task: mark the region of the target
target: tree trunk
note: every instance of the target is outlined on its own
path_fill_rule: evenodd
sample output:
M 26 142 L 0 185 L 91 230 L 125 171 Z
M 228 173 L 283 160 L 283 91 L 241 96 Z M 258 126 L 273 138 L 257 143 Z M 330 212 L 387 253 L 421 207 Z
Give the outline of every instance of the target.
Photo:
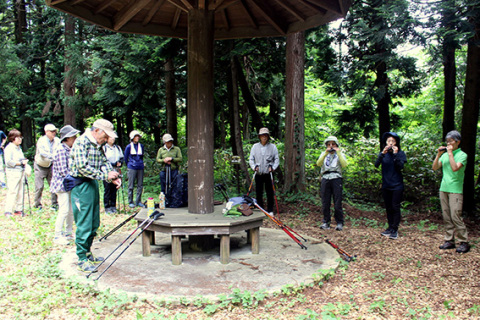
M 74 42 L 74 37 L 75 25 L 73 16 L 69 15 L 66 15 L 65 20 L 65 53 L 64 80 L 63 84 L 64 94 L 64 123 L 65 125 L 69 124 L 76 128 L 76 123 L 75 108 L 73 103 L 75 88 L 75 81 L 70 68 L 69 62 L 71 46 Z
M 480 47 L 479 43 L 480 37 L 480 18 L 478 13 L 474 22 L 476 33 L 468 42 L 466 77 L 465 84 L 465 93 L 463 106 L 462 125 L 462 139 L 460 147 L 468 154 L 467 163 L 465 171 L 465 175 L 463 191 L 464 197 L 464 205 L 463 209 L 468 212 L 471 218 L 474 214 L 474 200 L 475 192 L 474 184 L 475 180 L 474 175 L 475 158 L 476 150 L 476 136 L 479 117 L 480 85 Z
M 377 64 L 376 68 L 376 72 L 375 89 L 379 91 L 383 91 L 383 95 L 377 102 L 377 107 L 379 126 L 380 142 L 383 133 L 391 131 L 390 120 L 390 115 L 389 110 L 390 98 L 388 81 L 387 68 L 386 62 L 382 61 Z
M 274 137 L 277 139 L 281 139 L 284 137 L 280 135 L 279 125 L 280 123 L 279 108 L 276 95 L 273 95 L 269 100 L 269 114 L 271 119 L 273 119 L 274 123 L 269 125 L 273 128 L 269 128 L 272 135 Z
M 240 168 L 242 172 L 244 172 L 248 185 L 250 182 L 248 171 L 248 167 L 246 163 L 245 155 L 243 149 L 242 137 L 240 125 L 240 111 L 239 100 L 238 79 L 238 75 L 239 71 L 235 62 L 235 58 L 232 56 L 231 63 L 231 74 L 233 106 L 233 119 L 235 140 L 237 153 L 240 158 Z
M 239 61 L 238 56 L 233 56 L 233 62 L 237 71 L 237 79 L 241 89 L 243 98 L 252 116 L 252 121 L 255 128 L 257 132 L 263 127 L 262 119 L 256 107 L 254 99 L 249 87 L 243 71 L 243 69 Z
M 166 75 L 165 80 L 166 90 L 165 88 L 166 100 L 166 108 L 167 128 L 167 132 L 171 134 L 174 140 L 174 144 L 178 144 L 177 114 L 176 95 L 175 74 L 175 70 L 173 58 L 171 58 L 166 61 L 165 68 Z
M 455 51 L 457 44 L 453 34 L 449 34 L 444 37 L 442 50 L 444 71 L 444 107 L 442 127 L 443 131 L 443 140 L 448 132 L 455 129 L 455 97 L 456 75 Z M 455 29 L 454 20 L 456 19 L 455 14 L 455 5 L 454 1 L 448 0 L 443 0 L 444 8 L 442 11 L 442 24 L 447 31 L 453 32 Z
M 287 35 L 286 54 L 286 108 L 285 131 L 285 178 L 284 191 L 297 193 L 305 190 L 305 131 L 304 127 L 305 123 L 304 114 L 304 83 L 305 37 L 304 32 L 299 32 Z
M 211 213 L 215 210 L 213 204 L 214 180 L 213 173 L 214 132 L 213 128 L 214 122 L 213 50 L 214 46 L 214 13 L 208 9 L 208 1 L 205 1 L 205 9 L 193 8 L 188 13 L 188 57 L 187 61 L 188 75 L 188 98 L 187 117 L 188 139 L 188 174 L 189 178 L 188 189 L 188 212 L 200 214 Z

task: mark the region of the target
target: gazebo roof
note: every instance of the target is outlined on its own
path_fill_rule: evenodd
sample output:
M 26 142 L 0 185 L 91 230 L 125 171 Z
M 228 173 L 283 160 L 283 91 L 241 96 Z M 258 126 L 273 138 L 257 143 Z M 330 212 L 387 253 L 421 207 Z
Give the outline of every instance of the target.
M 187 38 L 188 22 L 188 11 L 194 7 L 203 8 L 208 2 L 208 9 L 214 12 L 214 39 L 222 39 L 283 36 L 289 33 L 301 31 L 324 24 L 345 16 L 350 5 L 351 0 L 195 0 L 83 0 L 47 0 L 47 5 L 108 29 L 119 32 L 143 34 L 182 38 Z

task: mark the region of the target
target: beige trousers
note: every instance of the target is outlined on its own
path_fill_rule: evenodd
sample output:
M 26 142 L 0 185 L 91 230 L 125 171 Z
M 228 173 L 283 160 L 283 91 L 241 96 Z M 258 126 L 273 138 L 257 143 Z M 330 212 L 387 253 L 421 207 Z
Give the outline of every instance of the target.
M 59 192 L 55 195 L 57 195 L 59 207 L 55 226 L 55 237 L 61 236 L 63 231 L 65 231 L 65 235 L 72 234 L 73 222 L 74 218 L 73 217 L 73 212 L 71 202 L 70 192 Z M 63 229 L 65 224 L 65 230 Z
M 6 170 L 7 184 L 7 194 L 5 204 L 5 212 L 13 213 L 15 211 L 23 211 L 24 175 L 24 171 L 12 170 Z
M 446 234 L 445 235 L 445 241 L 455 242 L 455 231 L 457 235 L 456 238 L 459 242 L 468 242 L 468 233 L 465 225 L 462 218 L 463 200 L 463 194 L 451 193 L 444 192 L 440 191 L 440 198 L 442 210 L 442 214 L 445 225 Z

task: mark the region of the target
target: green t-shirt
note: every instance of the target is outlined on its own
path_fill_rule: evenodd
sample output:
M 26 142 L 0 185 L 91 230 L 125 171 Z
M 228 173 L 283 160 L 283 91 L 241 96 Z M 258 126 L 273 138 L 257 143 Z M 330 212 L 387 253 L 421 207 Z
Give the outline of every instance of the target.
M 464 173 L 467 161 L 467 154 L 460 149 L 453 150 L 453 156 L 456 163 L 462 163 L 462 168 L 454 173 L 450 165 L 448 153 L 446 152 L 441 156 L 439 160 L 442 164 L 442 168 L 443 176 L 440 188 L 440 191 L 451 193 L 463 194 Z

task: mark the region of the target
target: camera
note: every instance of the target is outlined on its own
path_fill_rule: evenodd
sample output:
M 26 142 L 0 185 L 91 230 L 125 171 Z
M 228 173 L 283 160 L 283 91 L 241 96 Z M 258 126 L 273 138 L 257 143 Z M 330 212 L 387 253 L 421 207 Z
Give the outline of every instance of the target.
M 388 146 L 387 151 L 388 152 L 393 152 L 393 146 Z
M 328 152 L 333 153 L 335 152 L 335 149 L 334 148 L 330 148 L 329 150 L 328 148 Z

